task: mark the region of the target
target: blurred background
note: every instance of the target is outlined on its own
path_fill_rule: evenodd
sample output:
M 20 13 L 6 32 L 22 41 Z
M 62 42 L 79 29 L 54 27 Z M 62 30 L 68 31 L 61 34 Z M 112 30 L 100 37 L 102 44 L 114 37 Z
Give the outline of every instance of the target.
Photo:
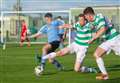
M 45 24 L 43 17 L 46 12 L 50 12 L 52 13 L 54 17 L 53 16 L 54 20 L 57 16 L 62 16 L 65 23 L 75 23 L 77 20 L 77 16 L 78 14 L 83 12 L 83 9 L 88 6 L 92 6 L 95 10 L 96 13 L 101 13 L 109 18 L 112 22 L 115 28 L 120 32 L 120 1 L 118 0 L 73 0 L 75 1 L 71 0 L 35 0 L 1 0 L 1 6 L 0 11 L 1 11 L 0 15 L 1 15 L 0 20 L 3 19 L 3 22 L 0 22 L 0 26 L 2 25 L 3 24 L 2 28 L 0 27 L 0 32 L 3 32 L 3 34 L 1 34 L 7 42 L 8 43 L 18 43 L 20 39 L 21 25 L 21 21 L 24 20 L 26 21 L 27 27 L 29 29 L 31 34 L 33 34 L 37 32 L 41 27 L 41 26 Z M 46 37 L 45 37 L 41 39 L 33 39 L 30 41 L 35 42 L 40 42 L 38 43 L 46 42 Z M 21 13 L 16 12 L 19 11 L 25 11 Z M 2 15 L 1 14 L 3 12 L 4 12 Z

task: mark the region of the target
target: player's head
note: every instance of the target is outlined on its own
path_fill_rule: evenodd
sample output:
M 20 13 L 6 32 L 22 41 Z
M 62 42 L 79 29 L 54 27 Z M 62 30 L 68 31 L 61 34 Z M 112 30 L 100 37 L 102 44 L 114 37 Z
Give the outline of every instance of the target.
M 95 13 L 92 7 L 89 7 L 85 8 L 83 12 L 85 16 L 86 19 L 91 22 L 94 21 L 94 17 Z
M 84 14 L 80 14 L 78 15 L 79 23 L 82 27 L 83 26 L 86 24 L 86 20 Z
M 44 17 L 45 17 L 45 21 L 48 23 L 50 23 L 52 20 L 52 14 L 50 13 L 46 13 Z
M 58 15 L 57 20 L 63 20 L 63 19 L 60 15 L 59 17 Z
M 25 20 L 21 20 L 23 21 L 20 23 L 25 24 Z

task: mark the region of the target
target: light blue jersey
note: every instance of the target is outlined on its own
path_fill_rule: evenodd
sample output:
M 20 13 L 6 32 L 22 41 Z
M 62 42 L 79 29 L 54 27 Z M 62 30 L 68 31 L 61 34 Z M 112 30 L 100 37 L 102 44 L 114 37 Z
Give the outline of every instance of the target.
M 38 32 L 38 33 L 47 34 L 48 40 L 49 43 L 55 41 L 60 41 L 59 34 L 58 36 L 59 32 L 59 28 L 58 27 L 64 24 L 60 21 L 56 21 L 58 20 L 54 21 L 53 21 L 49 24 L 44 25 Z

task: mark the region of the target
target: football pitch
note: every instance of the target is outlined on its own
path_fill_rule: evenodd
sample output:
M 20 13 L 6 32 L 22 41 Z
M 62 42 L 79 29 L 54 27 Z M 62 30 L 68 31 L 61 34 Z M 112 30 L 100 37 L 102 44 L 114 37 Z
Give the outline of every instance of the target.
M 115 55 L 114 53 L 110 53 L 109 55 L 104 56 L 104 59 L 107 70 L 108 70 L 110 79 L 105 81 L 96 80 L 95 77 L 98 74 L 92 73 L 77 73 L 73 71 L 74 64 L 75 58 L 75 54 L 69 54 L 63 57 L 57 57 L 57 61 L 58 60 L 64 65 L 65 69 L 64 71 L 58 71 L 53 65 L 48 62 L 47 62 L 46 66 L 45 71 L 40 77 L 36 77 L 34 73 L 34 67 L 39 63 L 36 63 L 34 57 L 35 59 L 36 49 L 39 49 L 40 55 L 41 53 L 42 45 L 33 45 L 30 47 L 25 46 L 23 47 L 19 47 L 19 45 L 7 45 L 7 49 L 3 51 L 1 47 L 0 50 L 0 83 L 90 83 L 120 83 L 120 56 Z M 87 66 L 97 68 L 98 71 L 98 69 L 95 60 L 93 56 L 93 53 L 96 47 L 96 44 L 94 44 L 94 45 L 90 47 L 84 62 L 84 65 Z

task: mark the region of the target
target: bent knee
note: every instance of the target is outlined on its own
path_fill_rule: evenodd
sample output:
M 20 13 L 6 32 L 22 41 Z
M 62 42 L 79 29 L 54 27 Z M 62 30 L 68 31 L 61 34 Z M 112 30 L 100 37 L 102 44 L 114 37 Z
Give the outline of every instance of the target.
M 99 58 L 100 57 L 98 53 L 95 52 L 93 56 L 96 58 Z

